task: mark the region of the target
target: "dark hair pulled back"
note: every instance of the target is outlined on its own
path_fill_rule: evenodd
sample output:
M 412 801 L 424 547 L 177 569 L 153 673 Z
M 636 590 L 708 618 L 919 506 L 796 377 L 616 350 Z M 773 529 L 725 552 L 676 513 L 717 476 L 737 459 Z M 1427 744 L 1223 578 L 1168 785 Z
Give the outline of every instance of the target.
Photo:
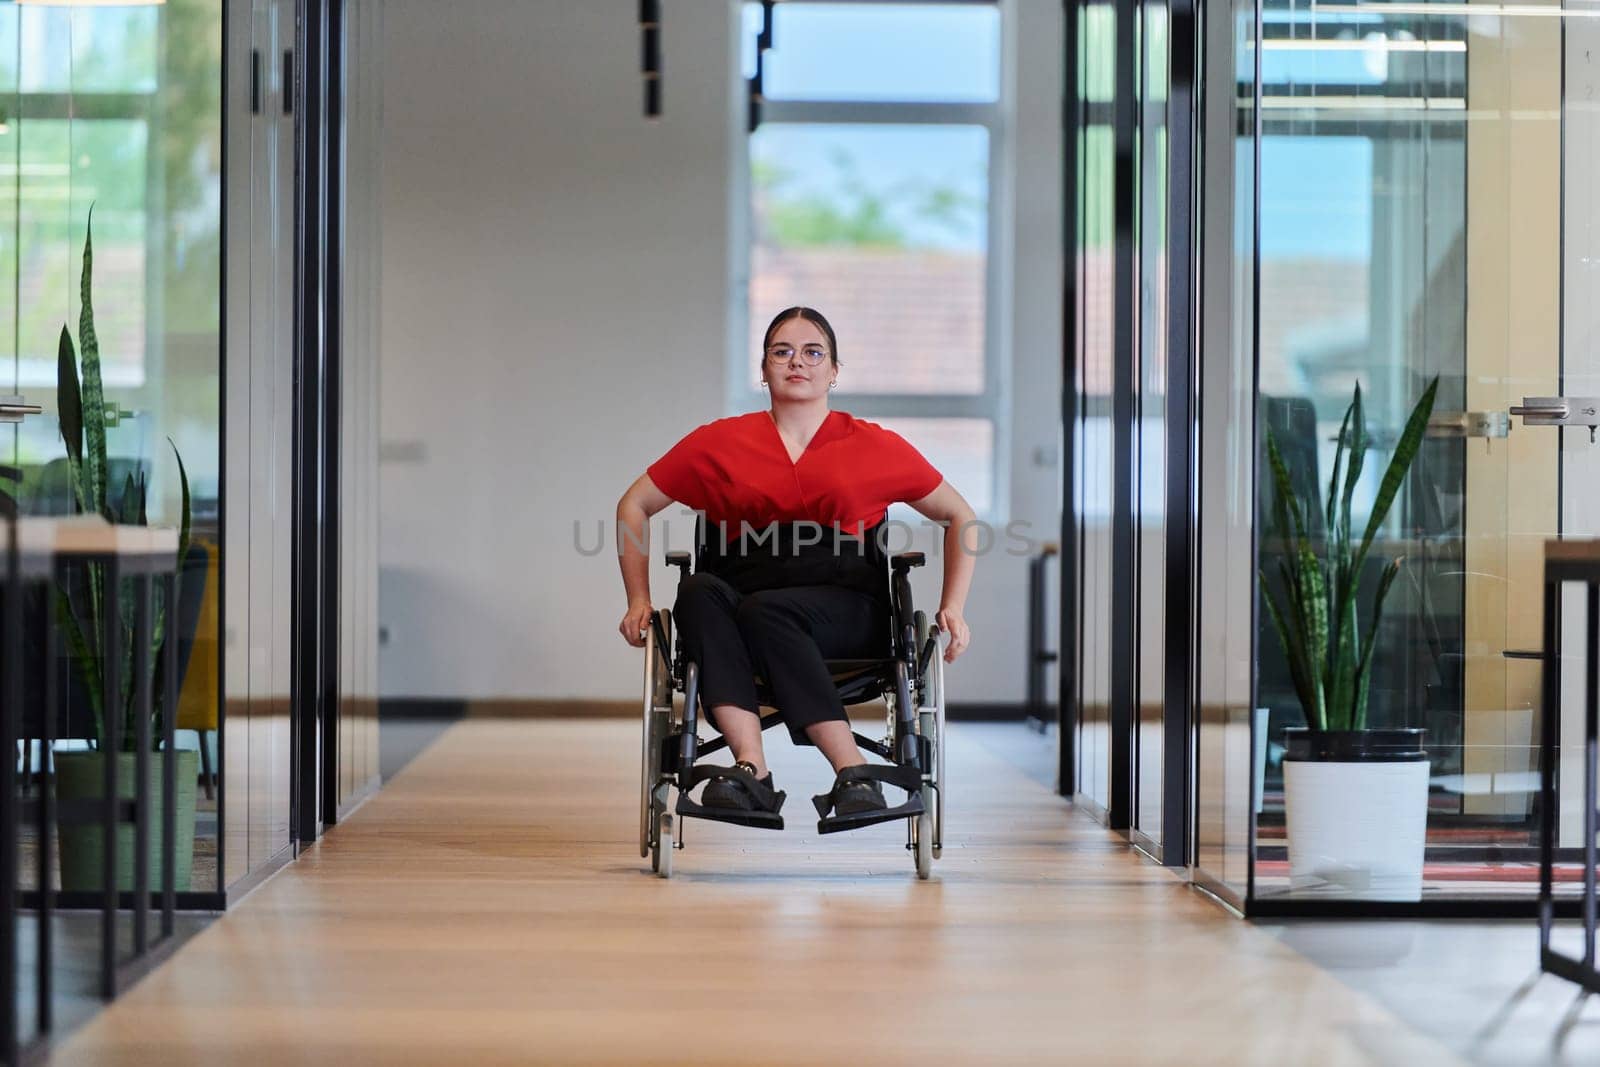
M 765 360 L 765 354 L 770 345 L 774 334 L 784 322 L 798 318 L 809 322 L 818 328 L 827 339 L 830 359 L 835 368 L 840 366 L 836 336 L 833 329 L 825 317 L 818 311 L 812 308 L 803 306 L 794 306 L 784 309 L 775 316 L 767 328 L 763 338 L 761 359 Z

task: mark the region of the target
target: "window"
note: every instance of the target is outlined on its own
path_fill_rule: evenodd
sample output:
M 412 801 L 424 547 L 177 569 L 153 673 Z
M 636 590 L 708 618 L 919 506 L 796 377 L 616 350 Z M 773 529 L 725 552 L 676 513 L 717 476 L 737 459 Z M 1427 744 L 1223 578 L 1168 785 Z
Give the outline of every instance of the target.
M 994 323 L 998 321 L 992 193 L 1000 135 L 1000 14 L 996 4 L 850 4 L 788 2 L 773 7 L 773 46 L 762 58 L 764 106 L 743 158 L 748 196 L 744 345 L 733 347 L 731 403 L 738 412 L 763 406 L 758 353 L 764 329 L 776 311 L 798 303 L 825 313 L 841 339 L 837 406 L 900 432 L 930 459 L 986 519 L 1002 511 L 996 467 L 1003 441 Z M 751 3 L 743 11 L 744 76 L 754 75 L 762 5 Z
M 97 323 L 104 350 L 103 373 L 107 386 L 137 387 L 145 383 L 150 279 L 147 189 L 151 165 L 150 116 L 157 87 L 158 14 L 156 8 L 117 8 L 87 13 L 20 8 L 0 21 L 0 85 L 8 115 L 0 119 L 0 148 L 6 149 L 3 168 L 13 180 L 15 240 L 0 264 L 0 282 L 20 295 L 18 323 L 6 338 L 17 386 L 37 390 L 55 385 L 57 340 L 63 319 L 61 297 L 76 292 L 78 263 L 69 253 L 80 249 L 91 203 L 95 210 Z

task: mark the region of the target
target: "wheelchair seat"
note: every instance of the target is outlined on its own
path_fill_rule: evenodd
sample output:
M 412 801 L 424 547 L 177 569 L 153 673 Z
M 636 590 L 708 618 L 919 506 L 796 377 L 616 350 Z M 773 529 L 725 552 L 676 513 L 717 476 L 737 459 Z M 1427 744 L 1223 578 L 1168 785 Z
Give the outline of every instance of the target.
M 872 659 L 828 659 L 824 662 L 837 689 L 842 703 L 846 705 L 866 703 L 882 696 L 881 673 L 888 666 L 892 669 L 892 656 Z M 777 700 L 758 670 L 754 676 L 758 701 L 765 706 L 775 706 Z

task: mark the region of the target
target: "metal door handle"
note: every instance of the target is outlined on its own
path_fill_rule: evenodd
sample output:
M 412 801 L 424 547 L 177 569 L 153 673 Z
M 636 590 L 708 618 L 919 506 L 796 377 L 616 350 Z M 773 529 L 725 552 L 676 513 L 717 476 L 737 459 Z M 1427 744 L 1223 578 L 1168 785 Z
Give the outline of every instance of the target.
M 25 403 L 25 397 L 18 395 L 9 396 L 0 396 L 0 423 L 20 423 L 25 416 L 42 414 L 42 406 Z
M 1510 414 L 1523 417 L 1525 426 L 1578 426 L 1591 427 L 1600 426 L 1600 398 L 1590 397 L 1524 397 L 1521 405 L 1510 407 Z
M 1507 438 L 1510 431 L 1510 416 L 1504 411 L 1479 411 L 1475 412 L 1451 412 L 1437 413 L 1430 417 L 1426 431 L 1427 437 L 1440 438 Z

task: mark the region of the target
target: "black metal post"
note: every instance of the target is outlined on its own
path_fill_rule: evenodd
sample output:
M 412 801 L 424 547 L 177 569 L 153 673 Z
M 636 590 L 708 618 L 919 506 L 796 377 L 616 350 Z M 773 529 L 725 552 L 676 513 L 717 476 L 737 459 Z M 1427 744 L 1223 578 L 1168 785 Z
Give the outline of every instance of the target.
M 136 598 L 133 637 L 133 703 L 135 711 L 134 808 L 134 954 L 142 956 L 148 947 L 149 877 L 149 791 L 148 787 L 151 701 L 151 668 L 150 657 L 151 627 L 151 581 L 148 573 L 140 572 L 133 581 L 133 592 Z M 169 616 L 168 641 L 175 630 L 175 619 Z
M 1137 344 L 1137 324 L 1135 228 L 1137 176 L 1135 164 L 1137 105 L 1136 0 L 1114 0 L 1116 28 L 1113 116 L 1114 295 L 1112 393 L 1112 475 L 1110 644 L 1110 757 L 1107 822 L 1111 829 L 1129 829 L 1133 805 L 1133 734 L 1137 726 L 1135 679 L 1137 606 L 1134 472 L 1135 368 Z
M 0 899 L 5 915 L 0 927 L 0 1039 L 6 1063 L 16 1063 L 19 1046 L 19 1016 L 17 1005 L 18 926 L 17 859 L 20 816 L 15 770 L 21 699 L 20 669 L 22 662 L 21 639 L 21 583 L 15 522 L 6 522 L 6 556 L 3 604 L 0 608 L 0 678 L 3 682 L 3 701 L 0 706 L 0 799 Z
M 1029 648 L 1028 656 L 1026 724 L 1038 733 L 1044 733 L 1050 711 L 1046 699 L 1046 679 L 1048 666 L 1059 661 L 1059 652 L 1046 647 L 1047 588 L 1046 571 L 1049 559 L 1059 554 L 1058 546 L 1046 543 L 1039 555 L 1029 560 L 1028 581 L 1029 608 L 1028 613 Z
M 162 885 L 161 930 L 163 939 L 171 937 L 175 931 L 176 893 L 176 775 L 175 728 L 177 713 L 178 687 L 177 674 L 178 668 L 177 641 L 169 639 L 163 643 L 162 748 Z M 174 612 L 178 603 L 178 577 L 176 573 L 165 577 L 163 584 L 169 613 Z M 199 744 L 205 745 L 203 733 L 199 736 Z M 222 835 L 219 817 L 219 840 Z
M 1082 196 L 1078 181 L 1078 133 L 1082 118 L 1075 74 L 1064 77 L 1063 132 L 1062 245 L 1064 252 L 1062 303 L 1062 422 L 1060 468 L 1063 501 L 1060 535 L 1062 554 L 1059 573 L 1057 705 L 1058 711 L 1058 759 L 1057 792 L 1068 797 L 1076 793 L 1076 732 L 1078 720 L 1078 619 L 1079 516 L 1076 505 L 1076 441 L 1079 413 L 1078 363 L 1079 319 L 1077 209 Z M 1077 72 L 1078 0 L 1063 0 L 1064 38 L 1063 70 Z
M 1191 832 L 1191 747 L 1193 714 L 1196 625 L 1195 530 L 1198 522 L 1194 467 L 1196 431 L 1195 374 L 1195 264 L 1198 252 L 1195 221 L 1195 146 L 1197 142 L 1196 81 L 1197 38 L 1195 0 L 1169 0 L 1169 23 L 1167 255 L 1168 295 L 1165 411 L 1166 431 L 1166 521 L 1162 836 L 1160 857 L 1165 865 L 1182 866 L 1188 862 Z
M 53 779 L 53 748 L 58 695 L 58 665 L 56 659 L 56 631 L 52 590 L 60 585 L 62 570 L 53 559 L 49 565 L 49 575 L 53 580 L 40 600 L 39 621 L 42 649 L 41 657 L 43 705 L 40 711 L 40 772 L 37 828 L 39 914 L 37 989 L 37 1029 L 41 1036 L 53 1029 L 53 922 L 55 893 L 52 882 L 50 835 L 56 824 L 56 788 Z
M 1584 830 L 1584 884 L 1583 897 L 1584 947 L 1583 964 L 1592 970 L 1595 963 L 1596 929 L 1596 819 L 1597 757 L 1597 705 L 1600 701 L 1600 628 L 1600 586 L 1590 582 L 1587 588 L 1586 606 L 1587 620 L 1585 635 L 1587 649 L 1585 679 L 1585 767 L 1583 824 Z
M 1549 574 L 1547 569 L 1544 592 L 1543 619 L 1544 661 L 1540 723 L 1540 868 L 1539 913 L 1541 954 L 1549 951 L 1553 912 L 1553 893 L 1554 831 L 1553 820 L 1556 767 L 1555 751 L 1556 731 L 1555 711 L 1559 706 L 1558 676 L 1554 668 L 1559 650 L 1559 618 L 1560 586 Z
M 113 555 L 104 564 L 102 623 L 103 676 L 102 681 L 102 765 L 103 769 L 102 838 L 102 928 L 100 993 L 104 999 L 113 999 L 117 991 L 117 916 L 118 906 L 117 861 L 120 799 L 118 793 L 118 757 L 121 745 L 121 663 L 122 655 L 120 595 L 121 565 Z

